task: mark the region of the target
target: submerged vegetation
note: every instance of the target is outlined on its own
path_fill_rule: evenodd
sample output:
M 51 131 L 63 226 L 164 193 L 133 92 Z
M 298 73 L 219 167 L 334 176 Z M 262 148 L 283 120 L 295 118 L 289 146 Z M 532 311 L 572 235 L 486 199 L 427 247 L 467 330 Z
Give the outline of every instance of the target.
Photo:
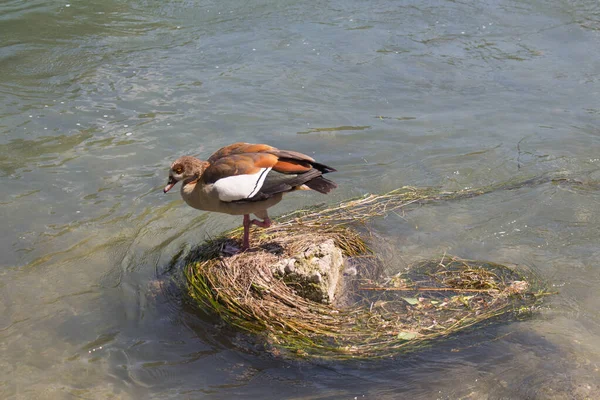
M 258 230 L 253 234 L 255 250 L 230 256 L 223 250 L 241 238 L 241 229 L 233 230 L 200 246 L 189 255 L 185 272 L 191 299 L 203 309 L 217 314 L 228 324 L 264 338 L 266 344 L 275 354 L 284 351 L 295 355 L 334 358 L 371 358 L 391 356 L 402 352 L 415 350 L 436 340 L 485 322 L 497 321 L 499 317 L 518 318 L 531 313 L 545 294 L 538 281 L 528 272 L 494 263 L 459 259 L 445 255 L 413 266 L 406 271 L 391 277 L 381 276 L 382 262 L 354 227 L 374 217 L 381 216 L 412 204 L 438 200 L 466 198 L 489 192 L 493 189 L 450 192 L 405 187 L 382 195 L 370 195 L 323 209 L 302 210 L 286 215 L 270 228 Z M 345 277 L 343 299 L 332 304 L 323 304 L 302 298 L 295 289 L 273 274 L 272 266 L 280 260 L 304 252 L 310 245 L 332 239 L 351 265 L 357 266 L 361 273 Z

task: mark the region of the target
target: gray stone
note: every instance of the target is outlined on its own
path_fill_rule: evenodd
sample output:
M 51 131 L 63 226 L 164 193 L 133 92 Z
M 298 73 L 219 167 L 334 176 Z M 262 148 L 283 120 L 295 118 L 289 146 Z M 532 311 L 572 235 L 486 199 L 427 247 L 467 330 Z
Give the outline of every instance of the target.
M 334 301 L 336 291 L 344 265 L 344 258 L 341 250 L 335 244 L 334 239 L 329 239 L 321 243 L 312 245 L 290 258 L 282 259 L 272 266 L 273 276 L 281 278 L 301 296 L 317 302 L 330 303 Z
M 295 272 L 295 269 L 296 259 L 291 258 L 293 259 L 289 259 L 284 269 L 285 273 L 287 273 L 287 274 Z
M 343 272 L 344 276 L 356 276 L 358 273 L 357 269 L 355 266 L 351 265 L 351 266 L 346 267 Z
M 310 276 L 310 282 L 314 283 L 318 283 L 317 284 L 322 282 L 322 277 L 321 275 L 318 271 L 316 272 Z

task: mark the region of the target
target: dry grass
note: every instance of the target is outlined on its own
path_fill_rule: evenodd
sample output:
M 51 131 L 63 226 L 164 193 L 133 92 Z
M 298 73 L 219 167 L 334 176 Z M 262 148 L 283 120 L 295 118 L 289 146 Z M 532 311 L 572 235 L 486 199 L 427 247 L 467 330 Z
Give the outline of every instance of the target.
M 356 230 L 349 228 L 349 224 L 384 215 L 416 202 L 471 196 L 477 192 L 442 193 L 411 188 L 403 188 L 384 195 L 373 195 L 343 203 L 325 210 L 304 210 L 282 217 L 279 223 L 270 228 L 253 231 L 252 238 L 255 250 L 228 257 L 222 254 L 223 247 L 240 239 L 242 229 L 237 229 L 202 245 L 190 255 L 186 273 L 190 297 L 202 308 L 218 314 L 226 322 L 247 332 L 263 335 L 273 352 L 285 350 L 297 355 L 336 358 L 369 358 L 390 356 L 402 351 L 414 350 L 434 340 L 449 336 L 474 325 L 495 320 L 500 316 L 517 317 L 529 312 L 544 294 L 531 280 L 512 269 L 498 264 L 457 259 L 444 256 L 436 260 L 415 265 L 406 273 L 389 278 L 379 284 L 355 282 L 352 304 L 344 308 L 312 302 L 301 297 L 281 280 L 274 277 L 270 266 L 279 260 L 304 251 L 310 245 L 332 238 L 348 258 L 368 269 L 376 267 L 379 261 Z

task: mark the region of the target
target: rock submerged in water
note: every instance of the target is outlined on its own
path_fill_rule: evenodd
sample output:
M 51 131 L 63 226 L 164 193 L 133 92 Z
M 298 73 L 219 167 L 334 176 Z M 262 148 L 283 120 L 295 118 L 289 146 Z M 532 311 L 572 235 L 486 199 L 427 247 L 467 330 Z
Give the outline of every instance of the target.
M 313 301 L 329 304 L 334 302 L 341 274 L 345 264 L 341 249 L 337 247 L 333 239 L 328 239 L 321 243 L 313 244 L 304 251 L 279 261 L 272 266 L 273 276 L 280 278 L 300 296 Z

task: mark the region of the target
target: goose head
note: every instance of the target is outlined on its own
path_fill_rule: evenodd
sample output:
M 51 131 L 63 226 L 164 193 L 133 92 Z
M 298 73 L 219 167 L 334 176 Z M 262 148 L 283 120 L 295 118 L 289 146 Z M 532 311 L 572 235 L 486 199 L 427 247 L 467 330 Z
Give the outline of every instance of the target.
M 180 180 L 184 186 L 193 181 L 197 181 L 202 175 L 207 163 L 191 156 L 182 156 L 173 162 L 170 168 L 168 182 L 163 191 L 165 193 L 172 189 Z

